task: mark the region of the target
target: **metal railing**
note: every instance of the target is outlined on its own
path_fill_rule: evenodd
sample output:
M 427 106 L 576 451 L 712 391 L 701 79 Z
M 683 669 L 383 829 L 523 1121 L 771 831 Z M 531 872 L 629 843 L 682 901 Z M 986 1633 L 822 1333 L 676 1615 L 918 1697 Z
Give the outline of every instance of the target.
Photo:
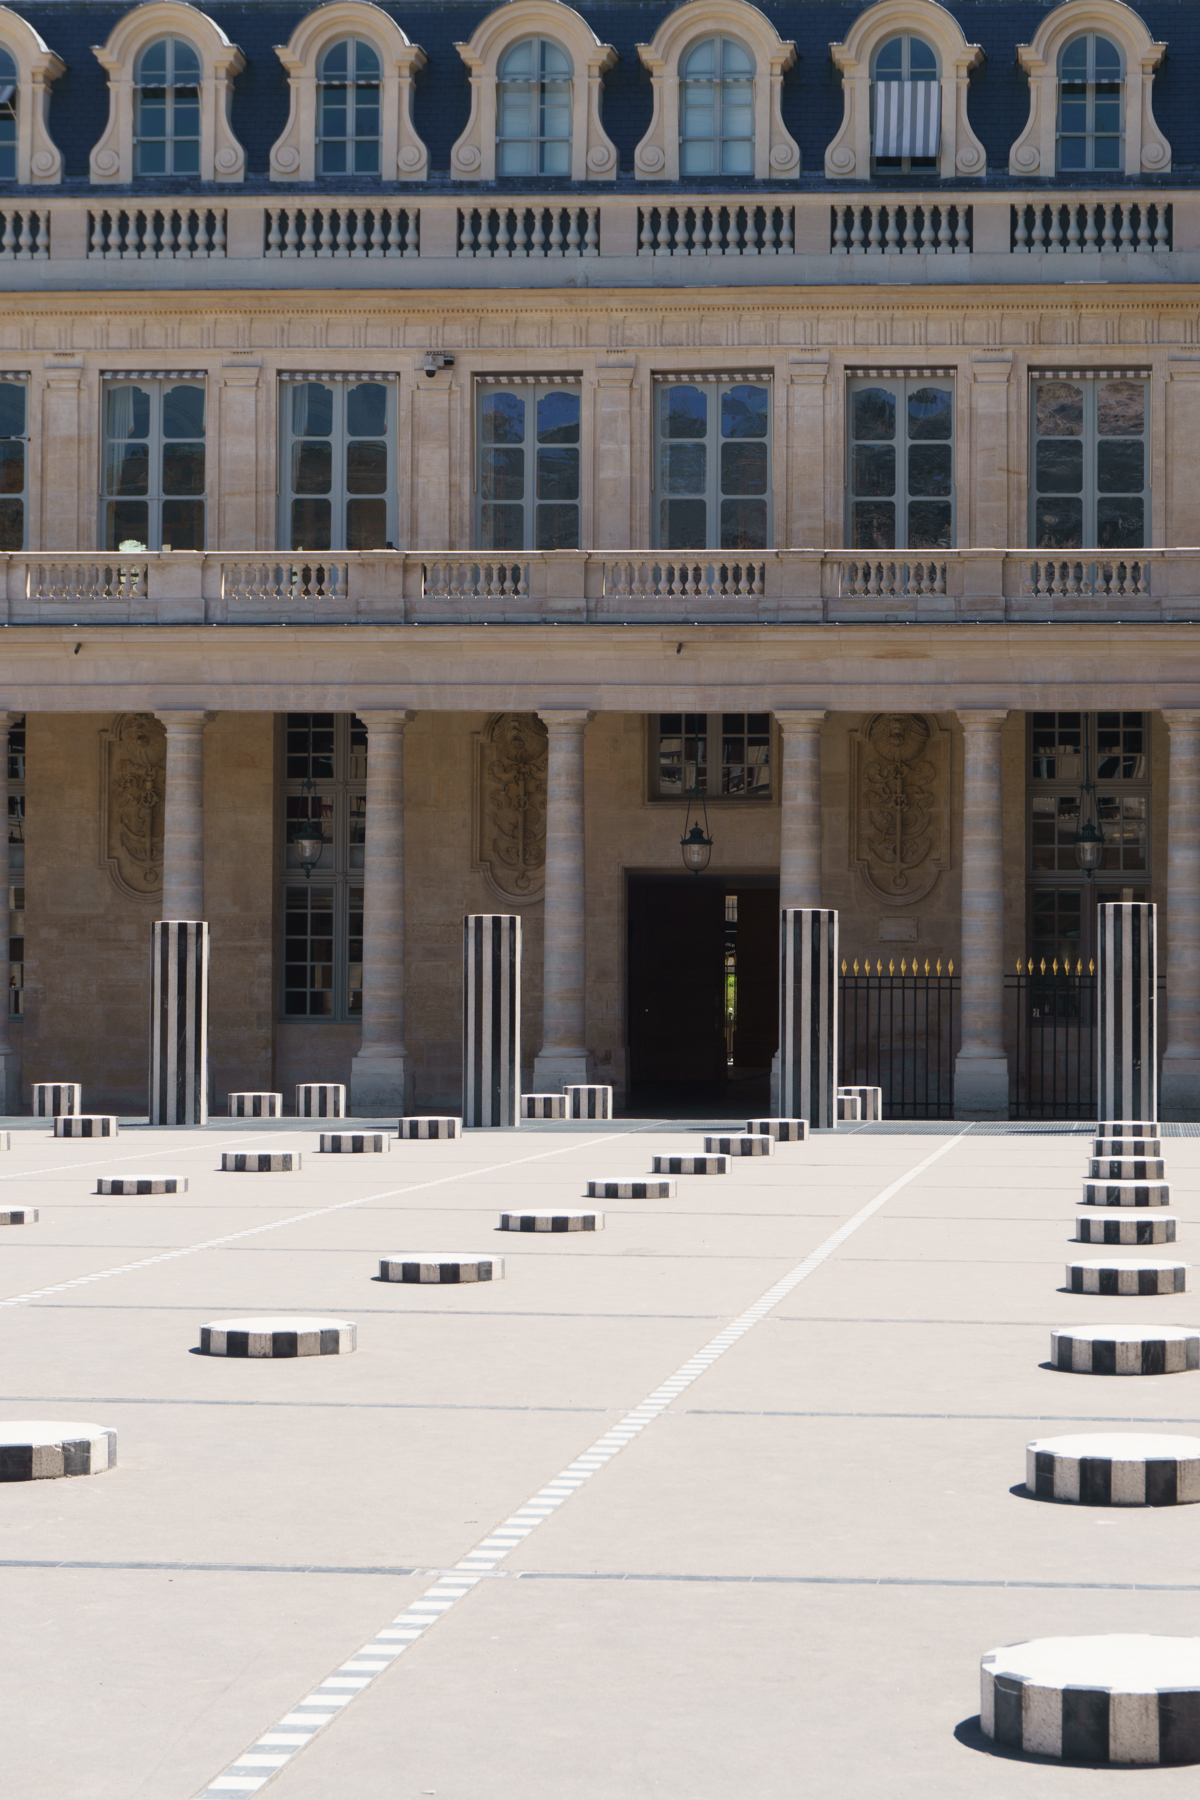
M 851 969 L 843 959 L 839 988 L 839 1084 L 880 1086 L 885 1118 L 952 1118 L 954 1114 L 954 1070 L 960 978 L 954 975 L 952 960 L 944 972 L 940 958 L 932 965 L 901 957 L 899 974 L 891 957 L 886 972 L 879 957 L 873 973 L 869 957 L 862 971 L 856 957 Z
M 1086 973 L 1081 962 L 1047 963 L 1018 959 L 1016 972 L 1005 977 L 1005 1041 L 1010 1047 L 1010 1117 L 1014 1119 L 1095 1119 L 1096 1069 L 1097 985 L 1093 964 Z

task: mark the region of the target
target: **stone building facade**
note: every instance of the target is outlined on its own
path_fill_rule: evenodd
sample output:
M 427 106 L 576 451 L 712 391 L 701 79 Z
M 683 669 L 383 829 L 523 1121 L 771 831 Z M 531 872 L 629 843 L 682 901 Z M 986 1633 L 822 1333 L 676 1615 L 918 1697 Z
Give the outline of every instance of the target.
M 837 906 L 848 983 L 869 966 L 888 1007 L 894 1107 L 975 1116 L 1080 1111 L 1096 903 L 1121 896 L 1156 900 L 1165 973 L 1163 1112 L 1200 1117 L 1200 483 L 1200 126 L 1187 100 L 1200 56 L 1187 8 L 1102 0 L 985 7 L 885 0 L 863 8 L 692 0 L 680 5 L 316 6 L 55 5 L 0 12 L 0 545 L 5 610 L 0 701 L 9 713 L 10 927 L 9 1110 L 36 1080 L 82 1079 L 90 1106 L 144 1105 L 149 926 L 158 917 L 206 917 L 212 929 L 212 1092 L 345 1080 L 360 1115 L 458 1105 L 463 914 L 518 910 L 524 922 L 524 1085 L 610 1080 L 628 1102 L 762 1095 L 772 1056 L 778 906 Z M 713 843 L 703 875 L 685 872 L 679 839 L 699 815 Z M 1075 842 L 1093 807 L 1104 848 L 1089 880 Z M 319 818 L 326 845 L 307 871 L 294 841 Z

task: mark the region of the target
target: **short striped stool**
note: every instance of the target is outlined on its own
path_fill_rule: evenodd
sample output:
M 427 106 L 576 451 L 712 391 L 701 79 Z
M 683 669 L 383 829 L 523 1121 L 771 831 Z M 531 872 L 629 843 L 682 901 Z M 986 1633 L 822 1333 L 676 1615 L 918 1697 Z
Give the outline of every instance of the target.
M 550 1094 L 526 1094 L 521 1096 L 521 1117 L 527 1119 L 565 1119 L 567 1115 L 567 1097 L 565 1093 L 560 1095 Z
M 706 1152 L 738 1157 L 773 1155 L 776 1140 L 768 1134 L 746 1134 L 734 1136 L 716 1135 L 704 1137 L 704 1148 Z
M 387 1132 L 321 1132 L 319 1136 L 319 1148 L 322 1153 L 361 1154 L 384 1153 L 390 1151 L 391 1138 Z
M 1144 1182 L 1164 1179 L 1165 1173 L 1165 1163 L 1161 1157 L 1092 1157 L 1089 1162 L 1088 1174 L 1090 1178 L 1116 1182 L 1127 1181 Z
M 1157 1375 L 1200 1369 L 1200 1330 L 1193 1328 L 1148 1325 L 1144 1327 L 1076 1326 L 1051 1330 L 1051 1363 L 1059 1370 L 1098 1375 Z
M 380 1259 L 380 1279 L 390 1282 L 452 1284 L 486 1282 L 503 1278 L 504 1264 L 502 1259 L 491 1255 L 473 1256 L 459 1254 L 406 1253 Z
M 1126 1505 L 1130 1506 L 1188 1504 L 1200 1501 L 1200 1438 L 1126 1433 L 1095 1433 L 1030 1441 L 1026 1448 L 1026 1490 L 1039 1498 L 1094 1505 Z
M 777 1142 L 795 1142 L 806 1141 L 808 1134 L 808 1121 L 804 1119 L 769 1118 L 747 1120 L 746 1131 L 752 1134 L 768 1135 Z
M 1101 1120 L 1096 1123 L 1095 1135 L 1099 1137 L 1157 1137 L 1160 1132 L 1159 1122 L 1149 1120 Z
M 1093 1207 L 1164 1207 L 1170 1205 L 1170 1187 L 1166 1181 L 1112 1181 L 1087 1179 L 1083 1183 L 1082 1204 Z
M 243 1091 L 228 1093 L 228 1116 L 232 1118 L 283 1118 L 283 1093 L 269 1092 Z
M 882 1088 L 878 1087 L 849 1085 L 837 1087 L 837 1098 L 858 1098 L 860 1102 L 859 1119 L 867 1121 L 882 1121 Z
M 612 1086 L 564 1084 L 563 1092 L 566 1103 L 566 1117 L 573 1119 L 612 1119 Z
M 653 1160 L 653 1173 L 658 1174 L 668 1174 L 723 1175 L 728 1173 L 728 1157 L 724 1154 L 714 1154 L 694 1155 L 654 1155 Z
M 1154 1209 L 1147 1209 L 1144 1216 L 1131 1216 L 1128 1209 L 1111 1209 L 1103 1212 L 1079 1213 L 1076 1219 L 1076 1242 L 1111 1245 L 1150 1245 L 1176 1242 L 1176 1216 Z
M 117 1459 L 116 1430 L 89 1423 L 21 1420 L 0 1422 L 0 1483 L 100 1474 L 115 1466 Z
M 356 1328 L 354 1323 L 330 1318 L 282 1316 L 219 1320 L 201 1327 L 199 1345 L 202 1354 L 231 1357 L 266 1358 L 289 1358 L 350 1353 L 356 1349 Z
M 57 1115 L 54 1120 L 54 1134 L 56 1138 L 99 1138 L 116 1137 L 119 1133 L 118 1116 L 106 1115 Z
M 604 1228 L 604 1214 L 575 1210 L 548 1211 L 502 1212 L 499 1219 L 499 1229 L 507 1231 L 544 1232 L 596 1231 Z
M 1117 1634 L 1102 1636 L 1043 1638 L 992 1650 L 982 1658 L 980 1727 L 984 1735 L 1011 1749 L 1066 1760 L 1118 1765 L 1189 1763 L 1200 1760 L 1200 1638 Z
M 852 1122 L 860 1122 L 862 1118 L 862 1103 L 858 1095 L 846 1095 L 839 1092 L 835 1097 L 836 1111 L 836 1118 L 839 1123 Z
M 401 1139 L 424 1140 L 445 1140 L 459 1138 L 462 1130 L 461 1119 L 456 1116 L 413 1116 L 401 1118 L 398 1122 L 398 1134 Z
M 1072 1292 L 1116 1296 L 1148 1296 L 1177 1293 L 1186 1291 L 1186 1264 L 1161 1262 L 1114 1262 L 1092 1260 L 1067 1264 L 1066 1284 Z
M 116 1195 L 153 1195 L 185 1192 L 189 1189 L 187 1177 L 159 1175 L 139 1175 L 98 1178 L 95 1192 L 99 1194 Z
M 59 1116 L 78 1115 L 82 1114 L 82 1085 L 78 1083 L 49 1084 L 41 1083 L 32 1085 L 32 1113 L 34 1117 L 50 1118 Z
M 592 1179 L 587 1182 L 587 1196 L 593 1198 L 616 1199 L 676 1198 L 676 1182 L 670 1178 L 643 1177 L 637 1178 L 622 1177 L 605 1179 Z
M 346 1087 L 339 1084 L 301 1083 L 296 1085 L 296 1116 L 301 1117 L 317 1117 L 340 1118 L 346 1116 Z
M 301 1153 L 297 1152 L 223 1152 L 221 1160 L 221 1171 L 226 1172 L 293 1172 L 301 1167 Z
M 35 1208 L 7 1208 L 0 1210 L 0 1226 L 16 1226 L 36 1222 L 39 1218 L 39 1210 Z
M 1093 1140 L 1092 1157 L 1106 1159 L 1129 1158 L 1159 1158 L 1162 1154 L 1161 1138 L 1156 1137 L 1134 1137 L 1116 1138 L 1098 1137 Z

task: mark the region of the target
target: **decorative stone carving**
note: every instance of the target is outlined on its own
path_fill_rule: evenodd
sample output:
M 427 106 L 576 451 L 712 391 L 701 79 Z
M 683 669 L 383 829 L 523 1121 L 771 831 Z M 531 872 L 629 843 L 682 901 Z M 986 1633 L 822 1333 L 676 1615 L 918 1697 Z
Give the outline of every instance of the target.
M 1056 160 L 1059 58 L 1072 38 L 1087 30 L 1096 30 L 1117 44 L 1123 59 L 1123 171 L 1127 179 L 1136 181 L 1143 172 L 1165 173 L 1171 169 L 1171 147 L 1159 128 L 1153 114 L 1153 78 L 1166 53 L 1167 44 L 1154 41 L 1143 19 L 1121 0 L 1068 0 L 1046 12 L 1029 45 L 1017 46 L 1017 60 L 1029 83 L 1029 115 L 1023 131 L 1010 150 L 1009 171 L 1019 177 L 1054 178 Z
M 490 891 L 510 905 L 542 900 L 545 876 L 548 739 L 545 726 L 535 714 L 494 714 L 482 732 L 476 734 L 476 843 L 474 867 L 481 872 Z
M 118 714 L 110 727 L 101 732 L 100 779 L 100 859 L 120 893 L 130 897 L 157 897 L 162 892 L 164 803 L 166 764 L 166 733 L 160 721 L 149 713 Z
M 841 74 L 844 110 L 841 126 L 824 153 L 826 178 L 867 180 L 871 173 L 871 62 L 876 49 L 891 36 L 912 32 L 932 46 L 938 59 L 941 90 L 941 141 L 938 172 L 943 181 L 986 174 L 986 151 L 968 121 L 969 74 L 985 60 L 980 45 L 969 43 L 958 20 L 934 0 L 879 0 L 878 4 L 865 6 L 849 28 L 844 42 L 829 46 L 835 69 Z
M 872 895 L 890 905 L 911 905 L 931 892 L 939 873 L 949 866 L 949 773 L 946 735 L 936 722 L 916 713 L 886 713 L 870 716 L 851 738 L 850 866 L 859 870 Z

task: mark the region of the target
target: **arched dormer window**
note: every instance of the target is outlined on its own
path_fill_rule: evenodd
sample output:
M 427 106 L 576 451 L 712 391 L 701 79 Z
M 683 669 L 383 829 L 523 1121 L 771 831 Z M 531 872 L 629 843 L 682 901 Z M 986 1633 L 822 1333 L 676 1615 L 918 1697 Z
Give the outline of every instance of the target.
M 66 67 L 24 19 L 0 5 L 0 181 L 42 185 L 59 183 L 62 176 L 62 157 L 50 138 L 47 123 L 50 85 Z
M 289 77 L 290 108 L 286 128 L 271 149 L 269 165 L 272 182 L 297 182 L 373 173 L 386 181 L 424 181 L 428 173 L 428 151 L 414 129 L 412 114 L 413 82 L 426 61 L 424 50 L 412 43 L 390 15 L 367 0 L 333 0 L 303 16 L 287 44 L 275 50 Z
M 1159 129 L 1153 112 L 1153 79 L 1168 46 L 1152 38 L 1141 16 L 1121 0 L 1064 0 L 1045 16 L 1029 44 L 1017 46 L 1017 59 L 1029 82 L 1029 114 L 1024 130 L 1009 151 L 1009 172 L 1016 176 L 1049 177 L 1057 173 L 1112 171 L 1134 180 L 1143 173 L 1167 172 L 1171 166 L 1171 146 Z
M 245 154 L 234 136 L 231 121 L 232 81 L 245 65 L 243 55 L 209 16 L 180 0 L 151 0 L 120 17 L 105 45 L 92 49 L 109 79 L 109 118 L 103 135 L 90 154 L 90 172 L 92 183 L 125 183 L 139 176 L 175 176 L 211 182 L 240 182 L 244 177 Z
M 842 78 L 844 116 L 839 131 L 825 151 L 826 177 L 865 180 L 876 168 L 882 173 L 925 169 L 947 181 L 986 174 L 986 151 L 970 125 L 968 110 L 970 73 L 985 60 L 980 45 L 969 43 L 958 20 L 936 0 L 877 0 L 858 15 L 842 43 L 829 46 L 832 59 Z
M 602 43 L 578 13 L 560 0 L 507 0 L 481 22 L 468 42 L 455 45 L 470 75 L 471 109 L 466 128 L 451 150 L 451 179 L 489 182 L 499 175 L 522 177 L 567 176 L 576 181 L 611 180 L 617 175 L 618 155 L 600 120 L 604 76 L 617 58 L 611 46 Z
M 572 67 L 569 55 L 557 44 L 545 38 L 526 38 L 511 47 L 500 60 L 497 73 L 496 174 L 569 176 L 571 165 L 572 108 L 571 101 Z
M 1122 167 L 1122 108 L 1123 68 L 1120 50 L 1108 37 L 1089 31 L 1066 44 L 1059 58 L 1058 171 L 1065 172 L 1100 170 L 1117 171 Z
M 872 129 L 873 167 L 879 172 L 936 169 L 940 151 L 941 123 L 939 67 L 935 50 L 921 38 L 907 33 L 887 39 L 874 54 L 872 72 Z
M 379 175 L 380 171 L 380 64 L 378 54 L 362 39 L 339 39 L 322 54 L 319 65 L 318 144 L 318 174 L 325 176 L 355 173 Z
M 146 47 L 138 56 L 135 71 L 134 124 L 135 174 L 139 176 L 197 176 L 200 171 L 200 94 L 201 66 L 198 54 L 187 41 L 177 38 L 160 38 Z
M 680 66 L 680 172 L 684 175 L 752 175 L 754 171 L 754 59 L 744 47 L 731 38 L 721 36 L 704 39 L 688 51 Z

